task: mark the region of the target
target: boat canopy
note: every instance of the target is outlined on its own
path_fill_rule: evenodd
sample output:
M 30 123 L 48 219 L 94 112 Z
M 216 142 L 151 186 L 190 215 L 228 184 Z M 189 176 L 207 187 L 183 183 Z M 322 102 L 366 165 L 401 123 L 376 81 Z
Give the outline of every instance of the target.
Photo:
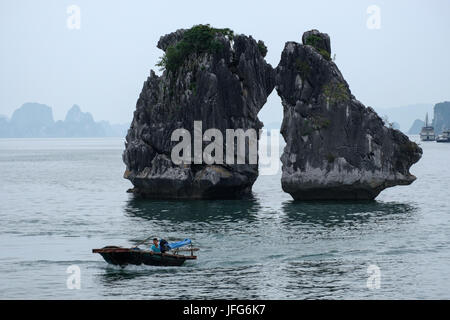
M 169 244 L 169 248 L 172 249 L 180 248 L 181 247 L 191 244 L 191 240 L 189 239 L 185 239 L 185 240 L 172 243 Z

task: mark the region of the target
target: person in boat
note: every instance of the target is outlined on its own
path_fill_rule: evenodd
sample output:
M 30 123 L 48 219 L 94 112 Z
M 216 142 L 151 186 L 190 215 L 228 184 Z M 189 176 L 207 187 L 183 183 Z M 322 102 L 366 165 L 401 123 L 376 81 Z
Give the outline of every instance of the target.
M 159 243 L 159 248 L 161 253 L 164 253 L 170 250 L 170 248 L 168 243 L 165 239 L 161 239 Z
M 158 244 L 158 240 L 159 239 L 155 238 L 153 240 L 153 245 L 151 246 L 151 250 L 156 253 L 160 253 L 161 252 L 160 248 Z

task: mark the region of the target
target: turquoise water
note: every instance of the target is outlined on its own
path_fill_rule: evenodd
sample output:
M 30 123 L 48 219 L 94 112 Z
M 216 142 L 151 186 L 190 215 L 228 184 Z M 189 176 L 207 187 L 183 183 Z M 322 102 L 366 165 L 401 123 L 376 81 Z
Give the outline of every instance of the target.
M 170 298 L 309 299 L 324 298 L 333 299 L 450 298 L 450 206 L 449 202 L 450 178 L 450 144 L 422 143 L 424 157 L 411 170 L 419 179 L 410 186 L 395 187 L 382 192 L 375 202 L 330 202 L 296 203 L 280 189 L 280 175 L 259 177 L 254 186 L 254 199 L 238 201 L 142 201 L 125 192 L 132 185 L 122 178 L 124 167 L 121 158 L 123 139 L 0 139 L 0 299 L 51 299 Z M 182 267 L 129 266 L 123 269 L 107 265 L 100 256 L 91 253 L 91 249 L 111 245 L 128 246 L 150 235 L 162 236 L 169 240 L 178 240 L 189 236 L 201 250 L 196 262 L 188 262 Z M 81 272 L 81 289 L 67 289 L 67 267 L 77 265 Z M 367 267 L 373 264 L 380 268 L 380 288 L 371 290 L 367 286 Z

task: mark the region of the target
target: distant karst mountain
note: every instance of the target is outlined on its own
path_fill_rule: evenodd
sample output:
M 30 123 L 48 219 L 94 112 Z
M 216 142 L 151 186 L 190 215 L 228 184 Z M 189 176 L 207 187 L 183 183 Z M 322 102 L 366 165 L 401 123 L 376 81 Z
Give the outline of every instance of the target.
M 423 121 L 424 120 L 416 119 L 411 127 L 408 132 L 408 134 L 415 134 L 413 135 L 419 134 L 422 128 L 423 127 L 425 126 L 425 122 Z
M 54 123 L 52 109 L 47 105 L 36 103 L 27 103 L 15 110 L 9 123 L 9 131 L 11 137 L 36 137 L 45 136 L 47 131 Z
M 54 121 L 53 117 L 52 108 L 44 104 L 34 103 L 26 103 L 14 111 L 10 121 L 4 116 L 0 116 L 0 137 L 5 138 L 31 138 L 54 137 L 125 137 L 128 128 L 128 124 L 118 125 L 112 125 L 105 121 L 95 122 L 91 114 L 87 112 L 82 112 L 79 106 L 75 105 L 68 111 L 64 121 L 62 120 Z
M 426 113 L 432 114 L 433 110 L 433 104 L 430 103 L 426 104 L 415 104 L 404 106 L 388 108 L 383 108 L 373 107 L 380 116 L 388 118 L 389 122 L 397 122 L 400 128 L 396 128 L 406 133 L 416 119 L 423 119 Z
M 437 103 L 434 107 L 434 116 L 432 125 L 434 126 L 435 132 L 436 134 L 440 134 L 445 130 L 450 129 L 450 102 L 446 100 L 446 102 Z

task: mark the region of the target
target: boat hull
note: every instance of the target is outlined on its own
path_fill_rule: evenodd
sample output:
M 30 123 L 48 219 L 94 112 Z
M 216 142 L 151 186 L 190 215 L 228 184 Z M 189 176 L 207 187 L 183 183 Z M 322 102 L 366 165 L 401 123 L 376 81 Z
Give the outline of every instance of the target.
M 436 137 L 434 129 L 434 127 L 430 126 L 429 127 L 428 124 L 424 127 L 423 127 L 420 133 L 420 137 L 421 141 L 435 141 Z
M 439 135 L 436 140 L 436 142 L 441 143 L 449 143 L 450 141 L 450 131 L 444 131 L 443 134 Z
M 155 253 L 151 251 L 122 248 L 110 248 L 106 247 L 101 249 L 93 249 L 93 253 L 99 253 L 108 264 L 123 266 L 130 265 L 139 265 L 162 266 L 180 266 L 187 260 L 193 260 L 197 258 L 196 256 L 189 256 L 174 254 L 167 254 Z

